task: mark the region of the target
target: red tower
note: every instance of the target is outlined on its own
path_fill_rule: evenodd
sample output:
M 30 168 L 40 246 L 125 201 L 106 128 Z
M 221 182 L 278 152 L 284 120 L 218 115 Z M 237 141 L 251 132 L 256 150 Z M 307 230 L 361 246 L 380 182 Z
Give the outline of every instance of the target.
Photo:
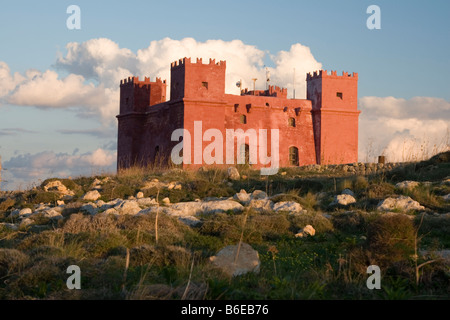
M 342 76 L 338 76 L 334 70 L 329 75 L 326 70 L 319 70 L 321 71 L 307 74 L 307 99 L 312 101 L 312 112 L 314 128 L 314 135 L 316 154 L 316 162 L 319 164 L 332 164 L 353 163 L 358 161 L 358 119 L 360 111 L 357 108 L 357 90 L 358 74 L 354 73 L 351 75 L 344 71 Z

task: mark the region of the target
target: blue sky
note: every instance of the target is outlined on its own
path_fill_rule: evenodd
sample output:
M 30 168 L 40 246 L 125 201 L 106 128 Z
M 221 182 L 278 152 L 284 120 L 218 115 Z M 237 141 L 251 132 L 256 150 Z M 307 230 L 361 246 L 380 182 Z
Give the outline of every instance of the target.
M 0 61 L 7 65 L 11 78 L 16 72 L 23 77 L 31 70 L 56 72 L 59 81 L 71 76 L 80 76 L 84 85 L 92 84 L 96 89 L 80 87 L 83 92 L 95 92 L 105 82 L 106 72 L 92 77 L 85 73 L 76 71 L 74 66 L 87 65 L 93 68 L 103 64 L 80 53 L 77 61 L 68 61 L 66 45 L 73 42 L 81 44 L 103 37 L 135 55 L 148 47 L 152 41 L 162 41 L 154 47 L 164 46 L 166 37 L 179 42 L 186 38 L 196 39 L 195 48 L 209 40 L 222 40 L 225 46 L 233 40 L 240 40 L 243 54 L 253 47 L 258 52 L 252 51 L 264 64 L 277 70 L 276 57 L 281 51 L 293 52 L 290 47 L 297 43 L 309 49 L 313 58 L 325 69 L 359 73 L 359 89 L 360 107 L 365 115 L 360 124 L 360 150 L 371 142 L 372 150 L 364 149 L 362 156 L 373 156 L 383 150 L 395 149 L 401 139 L 421 140 L 420 135 L 433 131 L 426 142 L 432 145 L 444 140 L 448 133 L 450 90 L 448 76 L 450 72 L 450 24 L 448 20 L 450 2 L 446 1 L 245 1 L 131 1 L 18 1 L 2 3 L 0 11 Z M 115 121 L 112 110 L 98 114 L 95 109 L 95 102 L 87 102 L 89 109 L 63 97 L 54 103 L 47 99 L 35 107 L 19 91 L 22 82 L 18 81 L 18 85 L 7 90 L 0 97 L 0 155 L 8 172 L 3 172 L 3 188 L 26 187 L 33 181 L 57 174 L 68 175 L 87 174 L 98 169 L 112 170 L 115 147 Z M 81 8 L 81 30 L 70 30 L 66 28 L 67 8 L 72 3 Z M 381 30 L 370 30 L 366 27 L 367 7 L 374 4 L 381 8 Z M 140 69 L 142 62 L 136 62 L 136 68 L 126 69 L 154 77 L 154 64 L 148 63 Z M 38 170 L 44 158 L 49 163 L 52 155 L 58 159 L 53 169 L 50 164 Z M 383 130 L 380 123 L 389 127 L 379 139 L 373 138 L 377 130 Z M 111 49 L 119 62 L 125 61 L 123 52 Z M 394 109 L 398 115 L 394 124 L 388 113 Z M 92 157 L 97 150 L 104 160 L 95 162 Z M 66 165 L 72 161 L 79 161 L 82 165 Z M 66 58 L 66 64 L 57 62 L 60 57 Z M 428 113 L 442 116 L 428 119 Z M 116 87 L 105 84 L 107 88 L 118 90 L 118 82 Z M 97 44 L 99 50 L 106 50 L 104 45 Z M 51 78 L 49 74 L 40 83 L 47 81 Z M 111 69 L 116 65 L 104 64 Z

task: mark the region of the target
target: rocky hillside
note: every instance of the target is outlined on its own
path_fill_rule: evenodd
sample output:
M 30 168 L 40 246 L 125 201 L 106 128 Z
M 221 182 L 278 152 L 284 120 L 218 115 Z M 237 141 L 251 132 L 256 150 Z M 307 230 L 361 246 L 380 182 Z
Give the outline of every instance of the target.
M 246 167 L 231 168 L 227 170 L 203 169 L 196 172 L 131 169 L 115 176 L 80 177 L 75 179 L 49 179 L 33 189 L 19 192 L 1 192 L 0 197 L 0 278 L 10 279 L 0 285 L 0 297 L 9 298 L 180 298 L 188 294 L 193 298 L 302 298 L 307 288 L 313 297 L 339 298 L 336 290 L 351 298 L 380 298 L 364 288 L 365 267 L 367 263 L 381 265 L 385 276 L 394 277 L 386 287 L 398 285 L 393 279 L 402 275 L 406 282 L 401 285 L 405 296 L 418 295 L 420 290 L 436 293 L 439 297 L 449 294 L 450 204 L 450 151 L 423 162 L 399 164 L 354 164 L 334 166 L 312 166 L 282 169 L 276 176 L 260 177 L 259 172 Z M 90 280 L 96 278 L 99 282 L 85 280 L 84 285 L 89 289 L 76 293 L 64 287 L 65 269 L 70 264 L 80 265 L 87 273 Z M 431 260 L 419 280 L 414 270 L 421 263 Z M 221 281 L 227 277 L 235 279 L 229 290 L 221 287 Z M 297 283 L 298 292 L 288 291 L 283 281 Z M 196 267 L 195 283 L 185 287 L 192 276 L 191 261 Z M 54 266 L 44 276 L 35 269 L 49 265 Z M 243 290 L 249 281 L 259 287 L 256 291 Z M 144 279 L 137 278 L 145 266 L 150 274 Z M 321 274 L 305 281 L 313 270 Z M 383 299 L 393 293 L 385 289 Z M 101 280 L 106 270 L 108 281 Z M 123 278 L 124 269 L 131 276 Z

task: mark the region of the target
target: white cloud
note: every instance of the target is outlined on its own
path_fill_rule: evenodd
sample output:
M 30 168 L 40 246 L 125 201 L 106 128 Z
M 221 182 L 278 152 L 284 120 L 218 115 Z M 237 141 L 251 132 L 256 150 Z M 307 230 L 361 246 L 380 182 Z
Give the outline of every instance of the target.
M 96 116 L 105 124 L 113 125 L 119 109 L 119 86 L 120 80 L 134 75 L 142 77 L 149 76 L 153 79 L 158 76 L 170 82 L 170 63 L 184 57 L 202 58 L 206 64 L 210 58 L 227 61 L 226 92 L 239 94 L 235 84 L 238 80 L 242 80 L 244 87 L 252 88 L 252 78 L 258 78 L 257 88 L 261 89 L 265 88 L 265 73 L 264 62 L 265 52 L 252 45 L 246 44 L 239 40 L 228 41 L 218 40 L 209 40 L 201 43 L 192 38 L 177 40 L 167 38 L 151 41 L 148 47 L 138 50 L 136 54 L 126 48 L 120 48 L 118 44 L 108 38 L 98 38 L 81 43 L 71 42 L 66 45 L 67 54 L 59 56 L 54 66 L 58 70 L 70 72 L 65 78 L 61 78 L 57 72 L 50 70 L 43 72 L 28 70 L 24 76 L 17 73 L 12 76 L 6 63 L 0 61 L 0 95 L 10 104 L 22 106 L 35 106 L 41 108 L 69 108 L 76 109 L 80 116 L 89 117 Z M 308 48 L 299 44 L 293 44 L 289 51 L 281 51 L 273 55 L 269 55 L 276 67 L 269 68 L 273 84 L 292 90 L 292 80 L 293 68 L 296 68 L 296 90 L 298 98 L 305 96 L 305 73 L 322 68 L 321 64 L 316 61 Z
M 359 161 L 375 161 L 378 155 L 385 155 L 389 161 L 398 162 L 420 160 L 426 159 L 436 153 L 448 150 L 450 141 L 449 125 L 450 121 L 450 103 L 443 99 L 428 97 L 414 97 L 408 100 L 394 97 L 361 97 L 359 101 L 359 108 L 362 112 L 360 116 L 359 147 Z
M 261 89 L 265 87 L 265 77 L 264 58 L 267 54 L 255 46 L 246 44 L 239 40 L 226 41 L 220 40 L 209 40 L 201 43 L 192 38 L 186 38 L 179 40 L 165 38 L 160 40 L 151 41 L 148 47 L 139 49 L 136 54 L 127 49 L 122 49 L 115 43 L 108 39 L 94 39 L 81 43 L 70 43 L 66 46 L 67 52 L 66 56 L 59 58 L 55 65 L 58 68 L 81 75 L 88 79 L 94 79 L 110 88 L 117 88 L 120 80 L 132 75 L 141 76 L 160 77 L 170 82 L 170 63 L 184 57 L 190 57 L 194 60 L 201 57 L 206 64 L 210 59 L 227 60 L 226 93 L 238 93 L 234 83 L 241 79 L 244 85 L 251 88 L 252 84 L 251 78 L 258 78 L 257 86 Z M 281 51 L 268 57 L 274 62 L 275 67 L 270 68 L 273 84 L 291 89 L 292 85 L 293 68 L 296 68 L 296 74 L 297 90 L 301 97 L 305 95 L 305 81 L 306 73 L 320 69 L 322 65 L 316 61 L 311 53 L 309 48 L 298 43 L 291 46 L 290 51 Z
M 11 75 L 10 69 L 8 65 L 4 62 L 0 60 L 0 102 L 3 96 L 4 97 L 20 83 L 26 79 L 26 78 L 18 73 Z M 28 75 L 31 76 L 31 73 Z
M 82 175 L 86 175 L 115 172 L 116 166 L 116 152 L 99 148 L 91 152 L 80 154 L 76 152 L 72 154 L 64 153 L 56 153 L 52 151 L 46 151 L 35 154 L 20 154 L 3 163 L 3 167 L 7 169 L 4 173 L 2 185 L 2 189 L 12 190 L 20 187 L 25 188 L 30 187 L 30 182 L 39 183 L 39 181 L 52 177 L 64 178 L 69 176 L 74 177 Z

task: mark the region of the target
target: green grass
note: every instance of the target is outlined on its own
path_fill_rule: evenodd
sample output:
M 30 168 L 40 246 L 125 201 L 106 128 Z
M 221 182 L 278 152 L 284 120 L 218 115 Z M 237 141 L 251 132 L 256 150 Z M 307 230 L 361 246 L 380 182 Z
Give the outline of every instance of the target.
M 159 214 L 157 243 L 155 231 L 155 214 L 144 216 L 89 216 L 78 212 L 83 202 L 78 199 L 88 191 L 96 178 L 102 182 L 105 176 L 62 179 L 64 185 L 75 192 L 75 198 L 66 205 L 61 222 L 37 215 L 32 218 L 33 224 L 15 231 L 0 225 L 0 299 L 181 299 L 186 292 L 189 299 L 415 299 L 425 296 L 440 299 L 449 299 L 450 266 L 440 260 L 422 267 L 419 285 L 415 285 L 414 242 L 417 231 L 419 248 L 433 252 L 450 248 L 450 219 L 442 214 L 450 209 L 440 196 L 449 193 L 450 187 L 439 183 L 448 175 L 448 162 L 431 159 L 425 162 L 405 165 L 390 172 L 362 176 L 334 173 L 329 169 L 312 173 L 302 168 L 287 168 L 270 177 L 261 177 L 259 171 L 246 167 L 239 168 L 242 179 L 230 183 L 226 178 L 226 171 L 215 168 L 199 172 L 134 168 L 112 176 L 101 184 L 103 201 L 134 196 L 141 190 L 146 197 L 169 197 L 172 203 L 212 197 L 229 197 L 243 189 L 250 193 L 255 190 L 264 190 L 274 202 L 296 201 L 308 212 L 297 215 L 269 212 L 259 213 L 248 210 L 238 214 L 228 213 L 204 216 L 202 225 L 194 228 L 187 227 L 175 218 Z M 237 244 L 241 239 L 257 250 L 261 261 L 260 273 L 230 278 L 211 266 L 208 259 L 225 246 Z M 33 207 L 40 203 L 55 203 L 57 195 L 37 188 L 0 200 L 0 222 L 14 222 L 10 215 L 13 208 Z M 438 215 L 427 214 L 422 223 L 416 212 L 413 220 L 403 214 L 388 215 L 377 212 L 376 207 L 380 200 L 401 194 L 408 195 Z M 73 264 L 80 266 L 82 273 L 82 290 L 68 290 L 65 284 L 67 267 Z M 377 263 L 382 269 L 382 290 L 367 290 L 367 266 Z M 327 205 L 346 187 L 355 193 L 357 203 L 345 208 L 332 208 Z M 176 181 L 182 185 L 181 191 L 162 188 L 142 189 L 145 183 L 155 178 L 162 182 Z M 409 191 L 395 189 L 394 184 L 403 180 L 431 181 Z M 295 234 L 309 223 L 316 229 L 316 236 L 296 239 Z M 131 255 L 126 269 L 127 251 Z M 189 280 L 191 289 L 185 292 Z

